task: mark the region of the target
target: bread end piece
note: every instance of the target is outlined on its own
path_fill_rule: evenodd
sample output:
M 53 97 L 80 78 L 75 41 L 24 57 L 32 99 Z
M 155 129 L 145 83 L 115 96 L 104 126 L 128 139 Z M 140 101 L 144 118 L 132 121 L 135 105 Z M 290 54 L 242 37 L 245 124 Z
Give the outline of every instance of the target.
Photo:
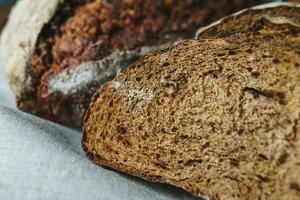
M 64 0 L 40 0 L 36 1 L 28 0 L 23 0 L 18 2 L 11 12 L 9 16 L 8 22 L 2 32 L 0 40 L 0 54 L 1 64 L 3 64 L 5 68 L 7 78 L 17 100 L 23 94 L 32 90 L 32 77 L 30 77 L 26 71 L 27 67 L 27 63 L 36 43 L 39 34 L 44 25 L 51 19 L 59 5 Z
M 148 54 L 103 87 L 95 94 L 84 119 L 83 136 L 82 145 L 87 154 L 95 163 L 150 180 L 168 183 L 186 190 L 197 196 L 207 195 L 210 199 L 277 199 L 279 195 L 283 199 L 299 199 L 300 173 L 299 161 L 300 149 L 299 131 L 300 107 L 299 67 L 300 59 L 298 49 L 300 42 L 300 28 L 289 24 L 266 23 L 252 32 L 236 34 L 220 38 L 205 38 L 185 42 L 161 52 Z

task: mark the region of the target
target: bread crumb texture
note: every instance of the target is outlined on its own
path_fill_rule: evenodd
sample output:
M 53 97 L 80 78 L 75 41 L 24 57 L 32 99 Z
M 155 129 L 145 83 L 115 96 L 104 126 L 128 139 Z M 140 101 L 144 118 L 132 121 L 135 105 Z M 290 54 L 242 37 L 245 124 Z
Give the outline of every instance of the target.
M 163 51 L 148 54 L 106 85 L 94 96 L 84 119 L 84 128 L 83 147 L 89 157 L 97 164 L 103 165 L 153 181 L 165 182 L 184 189 L 198 196 L 205 196 L 211 199 L 267 199 L 300 200 L 300 70 L 300 28 L 290 23 L 278 24 L 268 20 L 258 20 L 249 31 L 217 38 L 209 37 L 188 41 Z

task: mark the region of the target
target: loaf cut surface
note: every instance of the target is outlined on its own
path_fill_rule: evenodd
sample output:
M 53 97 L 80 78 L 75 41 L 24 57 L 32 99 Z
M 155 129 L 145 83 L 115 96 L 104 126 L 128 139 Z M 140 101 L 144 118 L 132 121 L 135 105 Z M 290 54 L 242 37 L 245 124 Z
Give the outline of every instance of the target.
M 196 38 L 208 37 L 209 36 L 220 37 L 237 33 L 245 32 L 257 29 L 259 29 L 262 24 L 269 21 L 275 24 L 290 24 L 294 26 L 299 26 L 300 13 L 299 11 L 300 3 L 275 3 L 277 2 L 260 5 L 249 9 L 247 9 L 239 12 L 230 16 L 224 18 L 206 27 L 202 27 L 197 31 Z
M 196 30 L 204 24 L 217 19 L 240 9 L 256 4 L 262 0 L 247 1 L 243 0 L 220 0 L 217 4 L 209 0 L 189 0 L 185 1 L 169 0 L 53 0 L 40 0 L 34 3 L 30 0 L 21 0 L 14 11 L 5 30 L 1 40 L 1 50 L 7 59 L 8 79 L 16 97 L 18 107 L 23 110 L 63 124 L 80 127 L 83 114 L 92 96 L 102 84 L 111 79 L 124 68 L 147 52 L 156 49 L 160 49 L 187 38 L 192 38 Z
M 185 42 L 164 51 L 151 53 L 140 59 L 112 81 L 104 85 L 94 96 L 85 116 L 83 130 L 84 134 L 82 143 L 88 157 L 97 164 L 110 167 L 149 180 L 167 183 L 184 189 L 195 195 L 208 199 L 269 199 L 296 200 L 300 199 L 300 54 L 300 37 L 299 18 L 295 17 L 295 24 L 286 23 L 278 24 L 267 20 L 262 23 L 257 22 L 257 28 L 241 33 L 217 38 L 209 37 Z

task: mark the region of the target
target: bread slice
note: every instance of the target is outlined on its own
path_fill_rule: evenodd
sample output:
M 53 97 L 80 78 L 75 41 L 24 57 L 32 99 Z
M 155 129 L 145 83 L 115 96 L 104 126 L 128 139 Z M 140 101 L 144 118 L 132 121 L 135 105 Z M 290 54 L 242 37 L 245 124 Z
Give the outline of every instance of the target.
M 193 194 L 206 199 L 267 199 L 296 200 L 300 199 L 300 54 L 300 36 L 299 19 L 296 15 L 292 23 L 277 24 L 267 20 L 262 23 L 257 24 L 257 28 L 247 32 L 216 38 L 204 38 L 185 42 L 163 51 L 148 54 L 110 82 L 104 85 L 94 96 L 84 118 L 82 146 L 87 155 L 93 162 L 152 181 L 163 182 L 185 189 Z
M 179 41 L 193 37 L 198 27 L 225 16 L 237 10 L 262 2 L 264 0 L 255 0 L 251 1 L 243 0 L 219 0 L 217 4 L 209 0 L 190 0 L 186 1 L 164 0 L 112 0 L 108 1 L 100 0 L 39 0 L 35 2 L 31 0 L 21 0 L 11 14 L 10 19 L 1 37 L 1 49 L 0 54 L 2 54 L 8 69 L 7 76 L 16 97 L 17 105 L 20 109 L 63 124 L 80 127 L 82 120 L 83 114 L 89 103 L 92 96 L 102 84 L 111 79 L 124 68 L 149 51 L 163 48 Z
M 277 2 L 270 3 L 264 4 L 240 11 L 232 15 L 219 20 L 207 26 L 203 27 L 198 30 L 196 34 L 196 38 L 211 36 L 220 37 L 237 33 L 251 31 L 251 29 L 257 29 L 259 25 L 265 21 L 271 21 L 276 24 L 283 24 L 287 23 L 291 24 L 295 26 L 300 23 L 299 21 L 300 15 L 299 9 L 300 5 L 299 3 Z

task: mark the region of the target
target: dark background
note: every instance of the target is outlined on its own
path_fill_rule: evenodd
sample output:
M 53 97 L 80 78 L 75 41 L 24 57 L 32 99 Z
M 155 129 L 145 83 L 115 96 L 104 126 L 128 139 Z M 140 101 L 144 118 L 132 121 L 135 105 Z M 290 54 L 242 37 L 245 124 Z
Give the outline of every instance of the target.
M 7 16 L 9 12 L 12 5 L 17 0 L 0 0 L 0 31 L 2 30 L 3 26 L 4 26 L 7 19 Z
M 10 7 L 8 6 L 4 6 L 6 7 L 0 7 L 0 31 L 1 31 L 6 21 L 6 18 L 8 13 L 10 9 Z

